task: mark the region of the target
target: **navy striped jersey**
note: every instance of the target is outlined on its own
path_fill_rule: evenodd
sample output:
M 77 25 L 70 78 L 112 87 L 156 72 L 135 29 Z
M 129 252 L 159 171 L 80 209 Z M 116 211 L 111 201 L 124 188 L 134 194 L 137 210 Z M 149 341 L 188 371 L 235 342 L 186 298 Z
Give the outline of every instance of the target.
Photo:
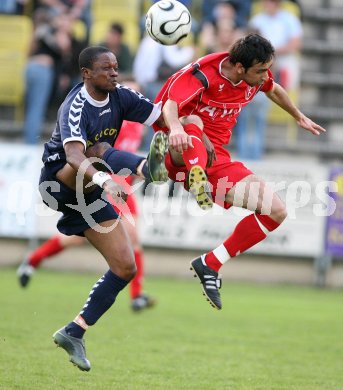
M 74 141 L 78 141 L 83 143 L 85 148 L 93 145 L 98 142 L 106 142 L 113 146 L 118 135 L 122 125 L 123 120 L 138 122 L 150 126 L 158 119 L 161 113 L 161 109 L 160 104 L 155 104 L 141 94 L 125 86 L 118 84 L 115 90 L 108 94 L 107 100 L 101 101 L 96 101 L 89 95 L 83 83 L 80 83 L 72 89 L 58 110 L 56 126 L 50 139 L 44 146 L 44 151 L 42 159 L 44 163 L 59 160 L 66 160 L 64 146 L 67 142 Z

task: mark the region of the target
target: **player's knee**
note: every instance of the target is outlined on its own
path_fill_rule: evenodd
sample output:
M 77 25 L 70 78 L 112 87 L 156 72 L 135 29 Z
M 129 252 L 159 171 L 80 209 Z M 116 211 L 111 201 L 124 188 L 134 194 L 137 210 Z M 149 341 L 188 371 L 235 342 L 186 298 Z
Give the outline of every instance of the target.
M 183 124 L 181 125 L 194 124 L 202 130 L 203 130 L 204 126 L 202 121 L 200 117 L 196 115 L 188 115 L 190 116 L 185 116 L 180 118 L 180 122 Z
M 124 262 L 117 262 L 116 260 L 114 265 L 112 262 L 112 267 L 110 264 L 110 270 L 121 278 L 125 280 L 130 281 L 135 277 L 137 270 L 135 262 L 133 258 L 129 260 Z
M 94 145 L 89 147 L 86 151 L 85 153 L 86 157 L 90 158 L 91 157 L 102 158 L 104 154 L 111 146 L 109 143 L 105 142 L 99 142 Z
M 137 268 L 135 263 L 134 261 L 129 264 L 126 265 L 122 270 L 122 278 L 129 281 L 133 279 L 135 276 L 137 272 Z
M 137 270 L 135 259 L 132 252 L 131 248 L 125 246 L 114 255 L 108 262 L 112 271 L 123 279 L 130 281 L 135 277 Z

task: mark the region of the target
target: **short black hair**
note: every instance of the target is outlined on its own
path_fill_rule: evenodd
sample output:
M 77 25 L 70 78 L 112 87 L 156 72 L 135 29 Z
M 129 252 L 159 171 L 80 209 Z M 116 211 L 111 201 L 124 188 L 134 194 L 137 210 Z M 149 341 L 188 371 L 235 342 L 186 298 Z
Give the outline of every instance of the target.
M 114 32 L 116 32 L 121 35 L 125 34 L 124 33 L 124 28 L 122 24 L 115 22 L 110 25 L 110 30 Z
M 270 41 L 264 38 L 260 35 L 255 33 L 251 33 L 241 38 L 235 42 L 232 46 L 230 50 L 230 62 L 235 65 L 237 63 L 241 63 L 246 70 L 252 66 L 258 63 L 266 63 L 272 60 L 275 54 L 275 50 Z
M 111 52 L 109 49 L 103 46 L 90 46 L 81 51 L 80 55 L 79 56 L 79 65 L 80 69 L 85 68 L 87 68 L 92 69 L 93 63 L 97 60 L 100 55 L 106 53 Z

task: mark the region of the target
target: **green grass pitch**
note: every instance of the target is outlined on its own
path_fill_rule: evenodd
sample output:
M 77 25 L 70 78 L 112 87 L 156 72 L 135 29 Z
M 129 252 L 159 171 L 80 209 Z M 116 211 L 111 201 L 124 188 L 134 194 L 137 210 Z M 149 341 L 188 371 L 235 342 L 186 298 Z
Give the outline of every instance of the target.
M 0 390 L 43 390 L 89 390 L 170 390 L 234 390 L 238 389 L 313 390 L 343 389 L 343 291 L 317 290 L 313 288 L 285 286 L 267 286 L 224 282 L 222 290 L 223 311 L 215 311 L 202 297 L 199 283 L 194 279 L 184 280 L 151 278 L 146 281 L 146 289 L 159 299 L 157 307 L 141 313 L 131 313 L 127 291 L 122 292 L 114 305 L 86 335 L 87 354 L 93 366 L 89 373 L 81 372 L 71 364 L 65 351 L 56 348 L 52 341 L 52 333 L 75 316 L 85 301 L 92 286 L 100 275 L 53 272 L 42 270 L 35 275 L 31 285 L 25 291 L 18 286 L 14 269 L 0 269 Z

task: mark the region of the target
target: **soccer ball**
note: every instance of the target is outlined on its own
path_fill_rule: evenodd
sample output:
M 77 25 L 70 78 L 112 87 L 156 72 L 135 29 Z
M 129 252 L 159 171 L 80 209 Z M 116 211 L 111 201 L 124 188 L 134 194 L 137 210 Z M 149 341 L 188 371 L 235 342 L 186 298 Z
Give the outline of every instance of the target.
M 145 27 L 147 32 L 152 39 L 161 44 L 166 45 L 173 45 L 177 43 L 188 35 L 191 29 L 191 16 L 189 11 L 181 2 L 174 0 L 160 0 L 151 6 L 146 15 Z

